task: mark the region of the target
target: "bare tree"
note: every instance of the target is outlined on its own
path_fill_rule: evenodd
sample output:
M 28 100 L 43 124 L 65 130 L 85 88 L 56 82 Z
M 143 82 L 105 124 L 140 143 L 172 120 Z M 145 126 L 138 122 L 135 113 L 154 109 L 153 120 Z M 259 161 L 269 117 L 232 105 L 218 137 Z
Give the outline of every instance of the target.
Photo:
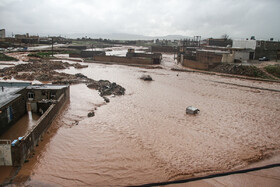
M 224 39 L 228 40 L 229 39 L 230 39 L 228 34 L 223 34 L 221 37 Z

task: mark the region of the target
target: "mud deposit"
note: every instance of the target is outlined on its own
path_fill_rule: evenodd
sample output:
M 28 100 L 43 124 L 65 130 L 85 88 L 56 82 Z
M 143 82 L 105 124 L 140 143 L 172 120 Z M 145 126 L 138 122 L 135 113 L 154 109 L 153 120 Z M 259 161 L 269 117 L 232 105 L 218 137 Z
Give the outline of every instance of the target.
M 89 89 L 84 85 L 77 85 L 71 86 L 71 100 L 52 125 L 44 139 L 35 150 L 35 156 L 23 166 L 14 182 L 35 186 L 41 185 L 76 186 L 91 186 L 134 185 L 179 179 L 219 172 L 245 167 L 254 162 L 279 154 L 280 146 L 280 93 L 237 86 L 243 85 L 280 90 L 279 83 L 265 83 L 194 73 L 180 73 L 162 69 L 143 70 L 139 68 L 113 65 L 87 64 L 89 68 L 79 69 L 71 68 L 60 71 L 67 73 L 74 74 L 81 73 L 89 78 L 97 80 L 103 79 L 118 83 L 127 89 L 124 96 L 109 96 L 111 102 L 106 104 L 96 90 Z M 195 116 L 185 114 L 186 107 L 191 105 L 200 109 L 200 113 Z M 151 75 L 154 81 L 148 82 L 139 79 L 144 72 Z M 87 115 L 91 110 L 95 110 L 95 116 L 88 119 Z M 222 84 L 213 81 L 235 83 L 230 85 Z M 163 62 L 169 66 L 174 66 L 170 63 Z

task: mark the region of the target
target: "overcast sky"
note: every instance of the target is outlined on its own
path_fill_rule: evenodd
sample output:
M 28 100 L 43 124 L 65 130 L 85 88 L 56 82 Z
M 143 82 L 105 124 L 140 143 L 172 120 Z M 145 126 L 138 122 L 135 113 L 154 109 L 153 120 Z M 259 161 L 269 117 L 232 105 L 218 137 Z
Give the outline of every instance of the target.
M 0 28 L 5 28 L 8 33 L 27 33 L 61 34 L 63 35 L 77 33 L 127 33 L 151 36 L 178 35 L 190 36 L 199 35 L 204 38 L 209 37 L 219 37 L 225 33 L 229 35 L 233 38 L 246 38 L 253 35 L 257 38 L 267 39 L 273 37 L 280 40 L 280 0 L 0 0 Z

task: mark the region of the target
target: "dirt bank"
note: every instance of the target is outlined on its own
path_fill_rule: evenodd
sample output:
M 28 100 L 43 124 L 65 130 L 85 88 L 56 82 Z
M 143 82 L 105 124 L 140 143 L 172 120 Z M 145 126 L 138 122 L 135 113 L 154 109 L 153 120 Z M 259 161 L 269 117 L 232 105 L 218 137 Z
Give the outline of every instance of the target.
M 272 77 L 255 66 L 251 65 L 243 65 L 229 64 L 225 64 L 223 63 L 210 70 L 210 71 L 222 73 L 232 74 L 237 75 L 241 75 L 245 76 L 261 78 L 268 79 L 273 79 L 273 77 Z

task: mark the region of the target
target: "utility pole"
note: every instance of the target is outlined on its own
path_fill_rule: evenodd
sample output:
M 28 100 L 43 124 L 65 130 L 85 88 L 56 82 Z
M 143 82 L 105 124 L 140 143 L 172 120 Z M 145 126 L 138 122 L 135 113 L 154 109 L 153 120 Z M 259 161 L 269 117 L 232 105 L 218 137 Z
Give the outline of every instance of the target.
M 53 36 L 52 38 L 52 58 L 53 56 Z
M 92 51 L 92 61 L 94 56 L 93 49 L 93 44 L 91 45 Z

